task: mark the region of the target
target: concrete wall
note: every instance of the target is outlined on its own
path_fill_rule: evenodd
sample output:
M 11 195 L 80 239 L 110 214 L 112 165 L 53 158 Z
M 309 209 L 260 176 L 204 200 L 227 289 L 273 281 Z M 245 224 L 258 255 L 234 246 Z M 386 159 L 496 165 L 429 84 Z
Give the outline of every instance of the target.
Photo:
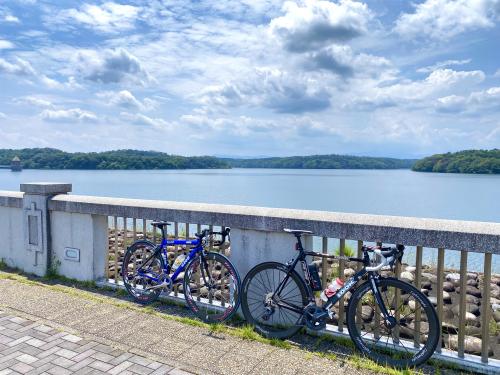
M 231 228 L 231 261 L 240 273 L 240 277 L 243 279 L 251 268 L 258 264 L 263 262 L 274 261 L 285 263 L 298 255 L 295 249 L 296 239 L 292 234 L 281 232 L 273 232 L 252 230 L 248 230 L 237 228 Z M 302 241 L 304 248 L 308 249 L 312 249 L 312 237 L 306 235 Z M 302 271 L 297 268 L 298 273 Z
M 71 278 L 82 280 L 95 280 L 104 277 L 105 265 L 105 259 L 107 255 L 108 244 L 107 229 L 107 217 L 99 215 L 80 214 L 60 212 L 51 212 L 52 244 L 52 252 L 53 256 L 52 263 L 58 274 Z M 72 255 L 79 254 L 78 258 L 68 256 L 67 251 Z
M 1 241 L 0 248 L 0 258 L 11 267 L 17 267 L 28 272 L 32 272 L 34 267 L 34 254 L 26 251 L 24 242 L 23 215 L 23 211 L 21 208 L 5 207 L 0 206 L 0 237 Z

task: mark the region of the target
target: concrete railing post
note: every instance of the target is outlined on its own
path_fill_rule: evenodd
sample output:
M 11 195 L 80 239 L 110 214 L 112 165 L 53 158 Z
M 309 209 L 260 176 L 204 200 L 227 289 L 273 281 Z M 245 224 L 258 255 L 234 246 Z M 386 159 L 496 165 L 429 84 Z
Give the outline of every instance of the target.
M 48 200 L 55 195 L 61 194 L 65 194 L 71 191 L 73 185 L 65 183 L 24 183 L 20 185 L 20 191 L 24 192 L 23 201 L 23 220 L 24 246 L 27 256 L 22 258 L 24 262 L 17 266 L 26 272 L 33 273 L 39 276 L 44 276 L 49 268 L 51 263 L 51 237 L 48 210 Z
M 231 228 L 231 260 L 239 272 L 242 279 L 245 277 L 249 270 L 259 263 L 273 261 L 284 263 L 296 257 L 298 253 L 295 249 L 296 240 L 295 236 L 285 232 L 277 232 L 250 230 L 235 228 Z M 312 250 L 312 236 L 303 236 L 302 242 L 305 250 Z M 297 273 L 302 274 L 300 267 L 297 267 Z

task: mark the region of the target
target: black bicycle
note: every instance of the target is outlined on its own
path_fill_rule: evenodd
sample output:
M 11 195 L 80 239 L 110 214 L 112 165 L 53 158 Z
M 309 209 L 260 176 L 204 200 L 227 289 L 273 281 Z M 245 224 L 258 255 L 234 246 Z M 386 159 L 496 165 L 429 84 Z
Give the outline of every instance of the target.
M 353 290 L 348 302 L 346 313 L 348 331 L 356 347 L 366 356 L 379 363 L 400 368 L 418 366 L 427 360 L 434 352 L 438 343 L 440 327 L 436 311 L 427 297 L 412 285 L 391 277 L 382 277 L 378 271 L 387 266 L 393 268 L 397 262 L 401 263 L 405 246 L 387 247 L 362 246 L 363 258 L 358 258 L 323 254 L 304 250 L 301 241 L 301 234 L 312 235 L 311 231 L 284 229 L 296 236 L 298 256 L 287 263 L 268 262 L 260 264 L 251 269 L 243 281 L 242 290 L 242 311 L 248 322 L 254 325 L 257 332 L 268 338 L 288 338 L 305 326 L 312 330 L 321 330 L 326 328 L 326 320 L 335 313 L 331 309 L 348 291 Z M 322 307 L 315 303 L 314 291 L 322 290 L 321 281 L 315 264 L 307 265 L 306 256 L 322 257 L 362 263 L 363 267 L 327 300 Z M 295 269 L 300 261 L 304 276 L 302 278 Z M 378 259 L 378 265 L 370 257 L 370 253 L 375 254 Z M 362 278 L 368 279 L 363 283 L 355 287 Z

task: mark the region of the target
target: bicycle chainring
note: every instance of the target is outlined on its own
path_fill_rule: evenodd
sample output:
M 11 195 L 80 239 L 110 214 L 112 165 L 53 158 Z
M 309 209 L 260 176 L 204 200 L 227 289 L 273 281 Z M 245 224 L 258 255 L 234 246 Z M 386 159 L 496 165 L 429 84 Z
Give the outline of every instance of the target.
M 320 330 L 326 328 L 326 319 L 328 316 L 328 312 L 322 308 L 316 305 L 308 305 L 304 310 L 304 317 L 305 323 L 308 328 L 312 330 Z

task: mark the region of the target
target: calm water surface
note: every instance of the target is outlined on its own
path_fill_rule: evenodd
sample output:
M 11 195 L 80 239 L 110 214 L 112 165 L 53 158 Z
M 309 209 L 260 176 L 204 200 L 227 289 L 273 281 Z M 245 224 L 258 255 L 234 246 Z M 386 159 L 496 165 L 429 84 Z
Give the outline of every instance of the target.
M 74 194 L 135 198 L 278 207 L 361 213 L 500 222 L 500 176 L 476 175 L 434 174 L 413 172 L 408 170 L 294 170 L 272 169 L 230 169 L 232 170 L 118 171 L 28 170 L 18 173 L 0 169 L 0 190 L 18 190 L 21 182 L 45 181 L 72 182 Z M 482 255 L 471 254 L 469 263 L 472 268 L 481 270 Z M 448 266 L 458 267 L 458 255 L 449 251 Z M 435 262 L 435 252 L 426 250 L 426 261 Z M 495 272 L 500 272 L 500 260 L 494 256 Z

